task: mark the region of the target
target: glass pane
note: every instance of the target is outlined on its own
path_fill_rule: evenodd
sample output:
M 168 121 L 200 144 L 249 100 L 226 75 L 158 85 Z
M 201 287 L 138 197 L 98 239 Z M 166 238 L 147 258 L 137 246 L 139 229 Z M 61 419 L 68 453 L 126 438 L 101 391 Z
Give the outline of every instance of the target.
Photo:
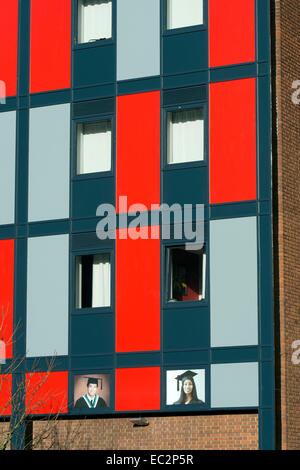
M 194 301 L 203 299 L 205 286 L 204 282 L 205 276 L 205 257 L 203 249 L 199 251 L 187 251 L 184 246 L 182 247 L 178 247 L 168 248 L 167 262 L 168 270 L 168 302 L 185 301 Z
M 200 161 L 204 159 L 204 112 L 202 107 L 197 109 L 189 109 L 181 111 L 167 112 L 167 163 L 180 163 L 196 161 Z
M 78 42 L 81 43 L 92 42 L 101 39 L 109 39 L 112 35 L 112 0 L 79 0 L 78 5 Z
M 192 26 L 196 25 L 203 24 L 203 0 L 167 0 L 167 28 L 171 29 Z
M 98 121 L 100 122 L 82 123 L 77 125 L 77 174 L 83 174 L 107 171 L 111 169 L 111 120 Z

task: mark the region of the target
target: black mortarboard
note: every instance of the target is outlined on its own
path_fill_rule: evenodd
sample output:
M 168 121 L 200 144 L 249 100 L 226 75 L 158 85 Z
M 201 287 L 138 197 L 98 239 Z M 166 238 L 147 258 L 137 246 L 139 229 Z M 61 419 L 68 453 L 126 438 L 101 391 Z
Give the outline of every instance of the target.
M 191 379 L 198 374 L 192 371 L 189 370 L 179 375 L 175 378 L 177 381 L 177 391 L 179 391 L 179 381 L 183 381 L 182 382 L 187 379 Z
M 91 384 L 96 384 L 98 387 L 98 382 L 100 379 L 100 387 L 102 391 L 102 378 L 89 377 L 85 377 L 87 380 L 88 378 L 87 385 L 88 387 Z

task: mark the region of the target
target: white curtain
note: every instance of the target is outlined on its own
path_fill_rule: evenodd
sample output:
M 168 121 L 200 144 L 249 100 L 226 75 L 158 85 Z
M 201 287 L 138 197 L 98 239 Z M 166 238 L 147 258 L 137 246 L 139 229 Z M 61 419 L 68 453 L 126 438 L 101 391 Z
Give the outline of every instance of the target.
M 101 307 L 110 306 L 110 292 L 111 278 L 110 259 L 109 254 L 98 254 L 94 255 L 93 262 L 93 274 L 92 297 L 92 307 Z
M 203 0 L 167 0 L 167 28 L 171 29 L 190 26 L 201 24 L 203 24 Z
M 77 135 L 77 173 L 82 174 L 106 171 L 111 169 L 111 120 L 106 120 L 97 122 L 78 124 Z
M 79 42 L 84 43 L 100 39 L 106 39 L 112 36 L 112 0 L 80 0 L 79 7 L 79 22 L 78 26 L 79 32 Z
M 203 160 L 204 156 L 204 124 L 203 109 L 192 109 L 180 111 L 170 112 L 167 115 L 167 133 L 168 137 L 167 148 L 167 159 L 168 163 L 179 163 Z

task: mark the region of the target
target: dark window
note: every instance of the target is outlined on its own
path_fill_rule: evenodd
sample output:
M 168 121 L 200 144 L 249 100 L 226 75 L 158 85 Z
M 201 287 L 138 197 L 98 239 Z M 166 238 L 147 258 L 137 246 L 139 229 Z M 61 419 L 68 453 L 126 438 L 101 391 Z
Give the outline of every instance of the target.
M 205 271 L 206 259 L 203 247 L 201 250 L 187 250 L 184 245 L 180 246 L 172 247 L 167 248 L 167 266 L 168 270 L 167 274 L 168 282 L 168 302 L 183 301 L 197 301 L 205 298 Z

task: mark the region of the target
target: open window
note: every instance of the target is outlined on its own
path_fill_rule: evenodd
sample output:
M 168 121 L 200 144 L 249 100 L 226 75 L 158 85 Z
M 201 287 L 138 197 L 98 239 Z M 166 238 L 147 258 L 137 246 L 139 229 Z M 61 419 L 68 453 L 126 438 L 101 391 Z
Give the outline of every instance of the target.
M 111 304 L 111 269 L 110 256 L 109 252 L 104 254 L 97 254 L 76 256 L 75 260 L 76 268 L 76 308 L 86 308 L 109 307 Z
M 204 108 L 196 108 L 194 109 L 187 109 L 167 112 L 167 163 L 169 164 L 200 161 L 204 159 Z
M 167 298 L 168 302 L 198 301 L 205 298 L 205 280 L 206 262 L 205 247 L 195 250 L 187 249 L 185 245 L 181 245 L 177 246 L 167 247 Z
M 112 0 L 78 0 L 78 43 L 84 43 L 93 42 L 102 39 L 108 39 L 112 37 Z
M 101 121 L 81 123 L 77 123 L 77 174 L 84 174 L 109 171 L 111 170 L 112 138 L 111 125 L 111 120 L 101 120 Z
M 203 24 L 203 0 L 167 0 L 167 29 L 172 29 L 192 26 L 199 25 Z

